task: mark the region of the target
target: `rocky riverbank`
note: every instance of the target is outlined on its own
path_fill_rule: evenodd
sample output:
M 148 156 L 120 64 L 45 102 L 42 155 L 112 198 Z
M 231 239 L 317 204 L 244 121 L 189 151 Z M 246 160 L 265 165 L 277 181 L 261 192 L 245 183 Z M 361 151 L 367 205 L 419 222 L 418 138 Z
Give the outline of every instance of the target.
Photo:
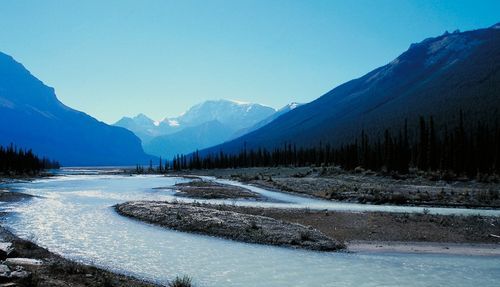
M 115 209 L 120 214 L 173 229 L 182 231 L 215 236 L 243 242 L 265 244 L 324 251 L 336 251 L 344 248 L 344 244 L 333 236 L 327 236 L 314 228 L 295 223 L 291 223 L 260 215 L 248 214 L 225 210 L 220 210 L 206 205 L 170 202 L 136 201 L 116 205 Z
M 300 224 L 306 226 L 310 226 L 320 231 L 327 236 L 334 236 L 339 240 L 347 243 L 360 241 L 369 242 L 380 242 L 384 241 L 403 242 L 463 243 L 498 244 L 500 248 L 500 238 L 494 236 L 500 234 L 500 217 L 476 216 L 441 215 L 429 214 L 407 213 L 372 212 L 320 211 L 305 209 L 291 209 L 248 207 L 232 205 L 202 205 L 215 209 L 269 217 L 277 220 Z
M 0 188 L 0 202 L 12 202 L 21 200 L 26 199 L 32 198 L 34 196 L 26 194 L 17 192 L 10 192 L 9 190 Z
M 116 286 L 147 287 L 160 286 L 127 276 L 118 274 L 105 270 L 91 266 L 77 263 L 63 258 L 46 250 L 28 241 L 21 239 L 14 235 L 4 228 L 0 226 L 0 286 L 75 286 L 79 287 L 88 286 Z
M 285 192 L 297 193 L 330 200 L 359 203 L 425 206 L 461 207 L 474 208 L 500 208 L 500 183 L 494 178 L 486 182 L 482 181 L 456 178 L 445 181 L 430 174 L 388 175 L 376 174 L 372 172 L 360 170 L 356 173 L 349 173 L 334 167 L 320 167 L 316 168 L 306 167 L 300 168 L 273 167 L 267 168 L 216 169 L 212 170 L 191 170 L 189 174 L 213 176 L 226 179 L 231 179 Z
M 151 223 L 158 224 L 175 230 L 205 234 L 236 240 L 255 243 L 269 244 L 317 250 L 336 249 L 343 246 L 337 242 L 344 242 L 348 251 L 379 252 L 383 251 L 394 252 L 416 252 L 500 256 L 500 218 L 481 216 L 469 216 L 371 212 L 312 211 L 307 209 L 291 209 L 248 207 L 234 205 L 196 204 L 139 201 L 126 203 L 114 206 L 118 213 Z M 323 242 L 328 242 L 328 238 L 335 238 L 336 248 L 323 248 Z M 333 246 L 329 242 L 327 246 Z

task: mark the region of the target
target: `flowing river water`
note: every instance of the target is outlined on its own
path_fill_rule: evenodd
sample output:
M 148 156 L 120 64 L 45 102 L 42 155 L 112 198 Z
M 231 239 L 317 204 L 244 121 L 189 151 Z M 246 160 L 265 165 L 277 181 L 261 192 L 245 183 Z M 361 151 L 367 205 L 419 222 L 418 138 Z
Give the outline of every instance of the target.
M 111 206 L 117 203 L 132 200 L 173 200 L 175 191 L 155 188 L 171 186 L 188 179 L 159 176 L 133 176 L 90 174 L 67 174 L 59 176 L 27 182 L 11 184 L 12 189 L 38 196 L 32 199 L 16 203 L 3 204 L 0 208 L 11 213 L 4 219 L 4 224 L 18 236 L 31 240 L 52 251 L 71 259 L 161 283 L 165 283 L 176 276 L 188 275 L 192 277 L 196 286 L 483 286 L 500 286 L 500 257 L 397 253 L 337 253 L 317 252 L 236 242 L 217 238 L 174 231 L 133 220 L 116 214 Z M 255 205 L 362 211 L 366 210 L 422 212 L 422 208 L 381 206 L 338 203 L 270 191 L 251 186 L 244 186 L 273 200 L 267 202 L 243 201 L 226 201 L 227 204 Z M 429 208 L 430 212 L 437 213 L 483 214 L 493 216 L 500 216 L 500 210 L 477 210 L 438 208 Z M 238 185 L 243 184 L 220 180 L 218 181 Z M 178 200 L 188 201 L 191 199 L 174 197 Z

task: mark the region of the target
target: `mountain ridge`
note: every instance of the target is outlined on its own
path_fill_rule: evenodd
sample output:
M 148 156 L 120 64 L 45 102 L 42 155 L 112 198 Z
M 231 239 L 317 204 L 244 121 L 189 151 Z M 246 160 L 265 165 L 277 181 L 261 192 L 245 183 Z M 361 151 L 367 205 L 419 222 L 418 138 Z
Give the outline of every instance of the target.
M 275 109 L 261 104 L 244 102 L 224 99 L 218 100 L 209 100 L 196 104 L 176 117 L 167 117 L 159 121 L 154 120 L 141 113 L 133 117 L 123 117 L 112 125 L 123 127 L 130 130 L 140 137 L 144 144 L 146 144 L 155 137 L 162 136 L 178 132 L 185 128 L 197 126 L 210 121 L 216 120 L 236 130 L 252 125 L 274 113 Z
M 264 120 L 270 118 L 279 112 L 275 109 L 261 104 L 224 99 L 217 100 L 208 100 L 197 104 L 191 107 L 183 113 L 176 117 L 166 118 L 160 121 L 155 121 L 143 114 L 139 114 L 133 117 L 124 117 L 114 124 L 126 128 L 135 133 L 142 141 L 142 146 L 146 152 L 152 154 L 166 158 L 171 158 L 178 154 L 188 152 L 187 147 L 195 149 L 203 149 L 213 145 L 218 144 L 235 137 L 235 133 L 239 131 L 243 131 L 247 128 L 255 125 Z M 212 132 L 208 132 L 207 126 L 212 126 L 215 130 Z M 283 110 L 278 113 L 283 113 Z
M 337 145 L 351 141 L 364 130 L 371 134 L 382 134 L 385 128 L 400 128 L 407 118 L 411 124 L 420 115 L 429 116 L 434 114 L 436 122 L 442 125 L 457 120 L 455 116 L 462 109 L 472 118 L 485 117 L 500 107 L 499 96 L 500 30 L 489 28 L 471 31 L 448 33 L 411 45 L 409 49 L 388 64 L 375 69 L 360 77 L 340 85 L 310 103 L 301 106 L 266 125 L 239 138 L 205 150 L 201 153 L 215 153 L 221 150 L 231 153 L 240 151 L 244 144 L 249 148 L 265 147 L 270 148 L 292 142 L 300 146 L 309 146 L 327 142 Z
M 132 133 L 126 129 L 110 126 L 80 111 L 72 109 L 58 100 L 54 88 L 49 87 L 33 75 L 20 63 L 10 56 L 0 52 L 0 121 L 4 123 L 0 127 L 0 145 L 7 145 L 14 144 L 18 147 L 32 149 L 37 154 L 57 160 L 63 165 L 67 166 L 78 165 L 129 165 L 145 162 L 152 158 L 144 153 L 140 144 L 140 140 Z

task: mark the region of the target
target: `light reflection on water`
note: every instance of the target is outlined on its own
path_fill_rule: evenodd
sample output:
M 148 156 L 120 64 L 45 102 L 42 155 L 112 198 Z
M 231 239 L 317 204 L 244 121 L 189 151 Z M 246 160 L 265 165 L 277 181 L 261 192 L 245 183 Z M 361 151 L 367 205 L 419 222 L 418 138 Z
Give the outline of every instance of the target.
M 195 235 L 168 230 L 117 215 L 110 206 L 120 202 L 139 199 L 156 200 L 172 199 L 173 191 L 152 189 L 156 187 L 167 187 L 186 179 L 155 176 L 70 175 L 14 185 L 21 191 L 42 197 L 8 206 L 13 213 L 5 220 L 8 227 L 22 237 L 32 239 L 50 250 L 70 258 L 161 282 L 183 274 L 191 275 L 200 286 L 497 286 L 500 281 L 500 257 L 486 257 L 416 254 L 355 254 L 315 252 L 241 243 L 205 236 Z M 288 207 L 308 206 L 321 208 L 329 202 L 274 193 L 265 194 L 289 202 Z M 263 203 L 267 205 L 283 205 L 283 203 Z M 238 203 L 239 204 L 263 204 L 254 202 Z M 177 200 L 189 200 L 184 197 Z

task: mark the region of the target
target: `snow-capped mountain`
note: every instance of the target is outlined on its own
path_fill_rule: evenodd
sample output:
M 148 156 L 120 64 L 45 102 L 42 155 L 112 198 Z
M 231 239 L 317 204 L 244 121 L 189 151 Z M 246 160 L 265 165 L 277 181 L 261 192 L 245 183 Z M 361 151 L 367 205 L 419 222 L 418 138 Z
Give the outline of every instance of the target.
M 293 102 L 286 105 L 275 112 L 275 113 L 252 126 L 238 130 L 231 137 L 231 139 L 234 139 L 249 133 L 258 129 L 270 123 L 282 115 L 287 113 L 302 105 L 301 103 Z
M 145 115 L 141 113 L 134 117 L 124 117 L 112 125 L 125 128 L 131 131 L 139 137 L 143 143 L 146 143 L 158 136 L 166 135 L 180 130 L 180 126 L 178 124 L 175 120 L 170 120 L 166 119 L 162 121 L 155 121 Z
M 221 99 L 223 100 L 209 100 L 191 107 L 188 111 L 174 119 L 182 126 L 196 126 L 211 121 L 217 121 L 236 130 L 250 126 L 275 113 L 275 109 L 264 105 L 253 103 L 249 103 L 231 100 Z
M 190 108 L 178 117 L 168 118 L 158 121 L 153 120 L 142 113 L 134 117 L 124 117 L 113 125 L 126 128 L 133 132 L 145 143 L 158 136 L 168 135 L 189 127 L 194 127 L 212 121 L 217 121 L 226 126 L 231 130 L 234 131 L 249 127 L 270 116 L 276 112 L 275 108 L 268 107 L 260 104 L 221 99 L 222 100 L 210 100 L 196 105 Z
M 142 113 L 134 117 L 124 117 L 113 125 L 123 127 L 135 133 L 142 141 L 144 149 L 149 153 L 165 157 L 169 157 L 180 152 L 186 152 L 186 147 L 192 147 L 200 149 L 205 148 L 212 145 L 221 143 L 231 138 L 235 132 L 252 126 L 274 115 L 277 111 L 273 108 L 259 104 L 243 102 L 223 99 L 219 100 L 211 100 L 195 105 L 179 116 L 171 118 L 166 118 L 160 121 L 155 121 Z M 209 127 L 216 127 L 221 130 L 210 132 Z

